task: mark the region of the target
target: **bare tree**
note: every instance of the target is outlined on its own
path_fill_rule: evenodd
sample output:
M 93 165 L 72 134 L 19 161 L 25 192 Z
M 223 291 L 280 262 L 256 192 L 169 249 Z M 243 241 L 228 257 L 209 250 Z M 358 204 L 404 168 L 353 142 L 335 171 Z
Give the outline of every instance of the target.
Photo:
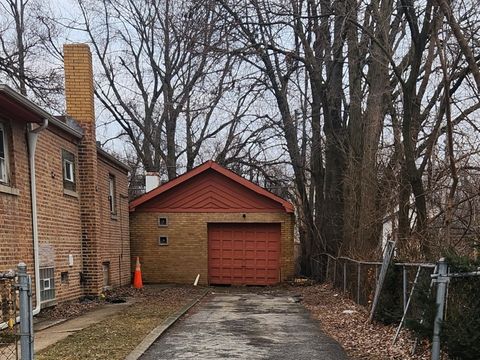
M 47 24 L 44 20 L 47 9 L 42 2 L 33 0 L 5 0 L 0 3 L 0 79 L 14 86 L 24 95 L 30 96 L 48 108 L 57 109 L 62 108 L 58 96 L 61 92 L 63 79 L 60 74 L 58 58 L 53 57 L 51 43 L 59 34 L 57 29 L 52 23 Z
M 238 68 L 238 64 L 232 55 L 214 51 L 223 40 L 225 29 L 212 11 L 210 2 L 186 1 L 147 2 L 127 0 L 117 2 L 99 1 L 87 2 L 79 0 L 78 4 L 82 14 L 82 22 L 70 25 L 86 33 L 101 68 L 97 80 L 96 95 L 113 119 L 121 126 L 122 134 L 127 135 L 145 169 L 157 171 L 165 167 L 169 179 L 175 178 L 182 159 L 187 170 L 191 169 L 199 158 L 202 149 L 217 137 L 222 137 L 226 134 L 241 131 L 240 113 L 254 101 L 248 93 L 233 112 L 223 103 L 227 93 L 231 96 L 237 91 L 236 82 L 242 75 Z M 228 146 L 223 152 L 229 151 Z M 232 143 L 227 139 L 226 144 Z

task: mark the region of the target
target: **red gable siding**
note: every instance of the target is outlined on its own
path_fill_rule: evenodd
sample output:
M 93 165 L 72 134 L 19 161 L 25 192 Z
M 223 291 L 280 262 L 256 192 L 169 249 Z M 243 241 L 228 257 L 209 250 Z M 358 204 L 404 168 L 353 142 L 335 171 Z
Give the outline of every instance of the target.
M 210 168 L 194 177 L 147 201 L 137 208 L 142 211 L 179 212 L 285 212 L 284 207 L 278 202 L 257 193 Z

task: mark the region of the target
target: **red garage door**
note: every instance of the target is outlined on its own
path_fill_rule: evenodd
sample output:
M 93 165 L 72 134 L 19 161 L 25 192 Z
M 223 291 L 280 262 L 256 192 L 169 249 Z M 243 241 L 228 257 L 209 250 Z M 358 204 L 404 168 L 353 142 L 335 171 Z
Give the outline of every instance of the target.
M 208 251 L 209 257 L 209 284 L 254 285 L 271 285 L 279 282 L 280 233 L 280 224 L 209 224 L 209 247 Z

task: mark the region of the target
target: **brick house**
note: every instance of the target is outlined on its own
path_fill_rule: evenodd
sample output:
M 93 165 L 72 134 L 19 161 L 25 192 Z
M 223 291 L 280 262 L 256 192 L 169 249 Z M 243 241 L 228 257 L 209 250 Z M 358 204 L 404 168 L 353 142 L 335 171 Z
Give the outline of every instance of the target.
M 96 140 L 91 53 L 87 45 L 71 44 L 64 47 L 65 82 L 67 117 L 55 117 L 5 85 L 0 85 L 0 272 L 15 267 L 19 261 L 25 261 L 34 279 L 36 312 L 42 307 L 87 295 L 97 295 L 107 287 L 128 284 L 131 278 L 130 261 L 128 202 L 128 167 L 97 146 Z
M 152 190 L 130 202 L 130 233 L 132 257 L 140 256 L 144 281 L 148 283 L 193 283 L 199 273 L 201 284 L 265 285 L 273 284 L 292 278 L 294 274 L 294 238 L 293 234 L 294 222 L 293 206 L 288 202 L 213 162 L 209 161 L 186 173 Z

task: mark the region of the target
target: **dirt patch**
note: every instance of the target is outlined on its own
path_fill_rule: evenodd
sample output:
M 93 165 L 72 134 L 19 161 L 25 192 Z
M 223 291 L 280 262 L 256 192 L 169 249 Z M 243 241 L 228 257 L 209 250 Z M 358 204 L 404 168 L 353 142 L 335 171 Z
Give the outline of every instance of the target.
M 418 344 L 415 356 L 410 354 L 415 339 L 409 331 L 403 330 L 396 344 L 391 344 L 397 327 L 376 323 L 368 324 L 368 311 L 363 307 L 356 304 L 351 300 L 343 297 L 340 292 L 328 285 L 322 285 L 292 287 L 291 291 L 302 299 L 302 304 L 309 309 L 314 317 L 319 320 L 322 329 L 342 345 L 351 359 L 356 360 L 364 359 L 379 360 L 389 359 L 414 360 L 430 359 L 429 343 Z
M 98 359 L 124 359 L 143 339 L 146 335 L 168 317 L 204 292 L 202 288 L 182 287 L 167 288 L 153 287 L 148 287 L 143 290 L 130 293 L 136 300 L 134 304 L 126 308 L 123 312 L 94 325 L 88 327 L 62 340 L 37 354 L 37 360 L 75 359 L 89 360 Z

